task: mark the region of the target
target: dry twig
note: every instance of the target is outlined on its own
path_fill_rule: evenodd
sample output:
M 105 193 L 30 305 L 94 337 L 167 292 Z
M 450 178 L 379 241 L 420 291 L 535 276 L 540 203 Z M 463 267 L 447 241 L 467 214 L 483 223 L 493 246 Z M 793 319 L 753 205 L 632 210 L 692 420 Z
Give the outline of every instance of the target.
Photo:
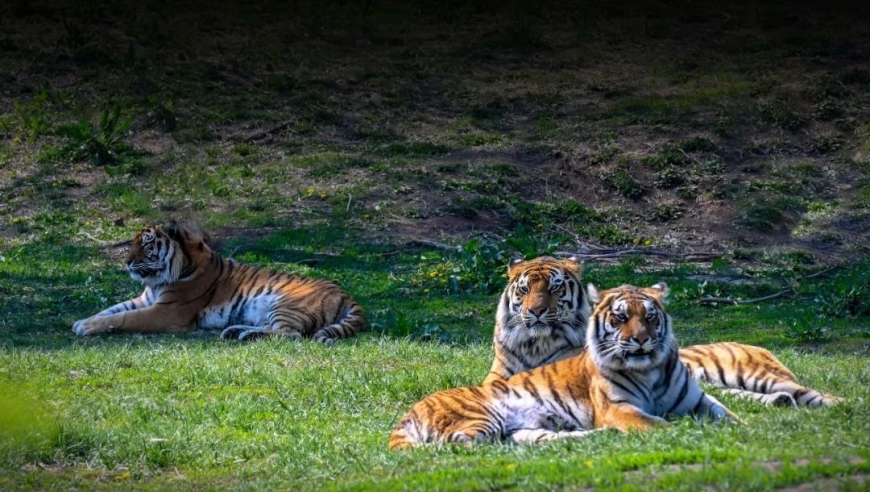
M 722 253 L 674 253 L 662 250 L 638 248 L 630 248 L 632 249 L 614 250 L 608 250 L 600 252 L 578 252 L 558 251 L 554 252 L 555 255 L 566 256 L 573 256 L 584 259 L 602 259 L 633 255 L 641 255 L 656 256 L 672 258 L 677 258 L 685 260 L 695 260 L 695 261 L 720 258 Z
M 415 239 L 408 241 L 407 245 L 414 246 L 425 246 L 433 248 L 457 252 L 462 251 L 461 246 L 456 246 L 429 240 L 421 239 Z
M 758 303 L 782 297 L 794 292 L 794 288 L 792 287 L 767 296 L 757 298 L 742 300 L 730 298 L 709 297 L 699 299 L 695 302 L 700 305 L 707 305 L 728 304 L 733 305 Z M 803 278 L 808 279 L 820 277 L 834 270 L 838 269 L 842 265 L 835 265 L 805 277 Z

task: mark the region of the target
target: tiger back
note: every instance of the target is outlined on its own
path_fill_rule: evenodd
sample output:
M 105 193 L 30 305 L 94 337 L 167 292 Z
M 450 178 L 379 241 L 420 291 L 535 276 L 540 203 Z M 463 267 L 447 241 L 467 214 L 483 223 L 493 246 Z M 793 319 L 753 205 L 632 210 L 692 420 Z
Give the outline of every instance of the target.
M 480 386 L 439 391 L 416 403 L 394 428 L 389 444 L 391 449 L 402 449 L 418 445 L 509 440 L 520 443 L 536 443 L 558 439 L 581 438 L 597 430 L 609 428 L 644 431 L 667 423 L 665 417 L 690 415 L 701 418 L 740 420 L 732 412 L 714 398 L 704 393 L 679 360 L 669 315 L 665 312 L 662 302 L 667 293 L 667 286 L 662 283 L 646 289 L 624 286 L 599 293 L 590 285 L 589 295 L 598 301 L 586 328 L 586 340 L 589 350 L 568 358 Z
M 546 256 L 527 261 L 515 260 L 509 264 L 507 285 L 499 298 L 493 340 L 495 355 L 491 369 L 484 383 L 507 377 L 518 372 L 550 363 L 579 353 L 583 350 L 586 326 L 590 310 L 580 278 L 582 267 L 577 258 L 558 259 Z
M 320 342 L 329 344 L 341 338 L 354 335 L 364 327 L 364 313 L 358 304 L 336 284 L 325 280 L 301 277 L 272 270 L 245 265 L 223 258 L 209 247 L 206 237 L 172 222 L 143 229 L 134 237 L 126 259 L 127 268 L 132 278 L 143 283 L 146 290 L 138 297 L 112 306 L 90 317 L 73 323 L 73 331 L 80 336 L 111 332 L 124 333 L 160 333 L 184 331 L 193 328 L 222 329 L 221 338 L 253 339 L 265 335 L 278 335 L 290 338 L 311 337 Z

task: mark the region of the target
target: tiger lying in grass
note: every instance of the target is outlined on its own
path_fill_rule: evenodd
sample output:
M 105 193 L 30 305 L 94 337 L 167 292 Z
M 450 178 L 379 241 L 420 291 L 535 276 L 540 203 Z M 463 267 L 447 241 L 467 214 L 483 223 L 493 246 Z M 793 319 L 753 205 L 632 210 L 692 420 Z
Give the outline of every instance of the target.
M 184 331 L 194 327 L 222 329 L 221 338 L 251 339 L 265 335 L 279 335 L 291 338 L 312 337 L 317 341 L 329 344 L 341 338 L 354 335 L 364 327 L 364 314 L 359 305 L 337 285 L 325 280 L 304 278 L 271 270 L 242 265 L 222 257 L 206 244 L 206 238 L 172 222 L 146 228 L 135 236 L 126 259 L 127 268 L 132 278 L 143 283 L 146 290 L 138 297 L 115 305 L 93 316 L 73 323 L 73 331 L 82 336 L 109 332 L 128 333 L 158 333 Z
M 545 256 L 526 261 L 514 261 L 509 267 L 509 281 L 499 300 L 494 337 L 495 358 L 485 383 L 507 378 L 515 374 L 581 353 L 584 348 L 584 333 L 590 310 L 588 302 L 580 282 L 581 266 L 576 258 L 560 259 Z M 679 351 L 680 358 L 697 380 L 720 387 L 737 396 L 754 399 L 768 405 L 785 405 L 828 406 L 839 402 L 838 398 L 800 385 L 795 375 L 767 350 L 759 347 L 730 342 L 686 347 Z
M 589 348 L 578 355 L 514 375 L 506 380 L 498 379 L 487 385 L 439 391 L 416 403 L 395 427 L 388 444 L 392 450 L 421 444 L 466 443 L 507 439 L 520 443 L 535 443 L 557 439 L 582 437 L 597 429 L 614 428 L 624 431 L 633 429 L 643 431 L 667 423 L 664 417 L 689 415 L 714 419 L 740 420 L 715 398 L 705 394 L 680 361 L 672 331 L 670 316 L 665 312 L 662 302 L 667 293 L 667 285 L 662 283 L 643 289 L 626 285 L 599 293 L 590 284 L 589 295 L 596 305 L 587 327 L 585 341 Z

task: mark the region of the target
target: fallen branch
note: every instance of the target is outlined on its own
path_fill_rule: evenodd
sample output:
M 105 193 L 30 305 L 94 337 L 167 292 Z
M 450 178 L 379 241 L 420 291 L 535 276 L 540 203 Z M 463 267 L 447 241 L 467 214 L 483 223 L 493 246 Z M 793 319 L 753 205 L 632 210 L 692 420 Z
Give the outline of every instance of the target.
M 724 304 L 736 305 L 745 304 L 750 304 L 762 302 L 782 297 L 794 292 L 794 288 L 789 288 L 770 295 L 751 299 L 743 300 L 728 298 L 709 297 L 699 299 L 695 302 L 700 305 L 711 304 L 709 305 Z M 841 265 L 836 265 L 807 276 L 803 278 L 808 279 L 820 277 L 828 273 L 841 267 Z
M 776 293 L 774 294 L 758 298 L 743 300 L 728 298 L 721 298 L 713 297 L 703 298 L 696 301 L 699 305 L 708 304 L 729 304 L 733 305 L 758 303 L 784 296 L 791 293 L 794 290 L 790 288 Z
M 634 249 L 617 250 L 597 253 L 593 252 L 582 253 L 578 252 L 558 251 L 554 252 L 555 255 L 564 256 L 573 256 L 585 259 L 596 259 L 615 258 L 623 256 L 636 255 L 658 256 L 663 257 L 698 260 L 722 258 L 723 253 L 674 253 L 662 250 L 652 249 L 644 249 L 632 248 Z
M 450 251 L 458 252 L 462 250 L 461 246 L 456 246 L 429 240 L 421 239 L 415 239 L 408 241 L 407 245 L 414 246 L 423 246 Z
M 806 276 L 807 279 L 820 277 L 835 270 L 840 268 L 843 265 L 835 265 L 830 267 L 810 275 Z
M 85 237 L 97 243 L 98 247 L 102 249 L 113 249 L 125 246 L 132 244 L 132 240 L 126 240 L 114 243 L 110 243 L 106 241 L 102 240 L 95 237 L 86 232 L 79 232 L 78 235 Z
M 109 245 L 107 241 L 101 240 L 85 232 L 79 232 L 78 234 L 79 236 L 83 236 L 97 243 L 99 247 L 103 248 L 108 246 Z

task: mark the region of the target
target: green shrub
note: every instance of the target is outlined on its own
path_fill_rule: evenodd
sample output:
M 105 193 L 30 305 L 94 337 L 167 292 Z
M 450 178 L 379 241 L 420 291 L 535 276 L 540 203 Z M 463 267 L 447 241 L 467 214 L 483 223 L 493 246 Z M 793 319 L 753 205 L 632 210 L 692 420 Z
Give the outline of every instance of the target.
M 636 199 L 644 194 L 645 190 L 639 182 L 627 171 L 623 169 L 617 169 L 605 172 L 600 175 L 600 178 L 606 187 L 619 193 L 619 194 L 628 198 Z
M 114 164 L 118 161 L 119 153 L 129 149 L 122 141 L 132 124 L 132 117 L 121 119 L 121 112 L 120 105 L 105 105 L 98 124 L 96 125 L 85 119 L 81 120 L 78 124 L 66 125 L 59 128 L 59 133 L 69 140 L 65 148 L 68 156 L 74 160 L 90 160 L 96 165 Z

